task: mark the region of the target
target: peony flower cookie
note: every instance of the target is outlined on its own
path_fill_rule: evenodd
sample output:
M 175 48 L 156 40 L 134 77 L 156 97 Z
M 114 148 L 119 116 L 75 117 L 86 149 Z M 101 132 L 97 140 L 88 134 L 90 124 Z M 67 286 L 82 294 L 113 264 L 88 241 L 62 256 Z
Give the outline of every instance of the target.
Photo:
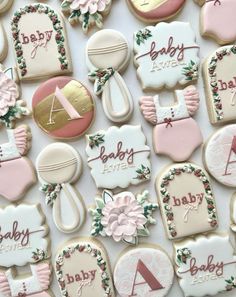
M 185 297 L 193 297 L 214 296 L 219 293 L 234 290 L 236 287 L 236 258 L 235 251 L 232 245 L 228 234 L 223 234 L 211 233 L 206 236 L 202 235 L 192 238 L 187 239 L 174 243 L 174 253 L 175 269 L 181 289 L 182 289 Z
M 132 13 L 138 18 L 142 21 L 149 23 L 155 23 L 172 18 L 178 14 L 182 9 L 186 1 L 184 0 L 174 0 L 176 1 L 170 0 L 127 0 L 127 3 Z
M 196 42 L 196 37 L 189 23 L 179 22 L 173 22 L 171 23 L 160 23 L 155 26 L 149 26 L 134 33 L 134 62 L 137 69 L 137 73 L 138 77 L 141 82 L 144 91 L 153 90 L 159 91 L 164 88 L 173 89 L 178 86 L 184 86 L 198 80 L 199 55 L 198 57 L 199 47 Z
M 78 180 L 82 172 L 82 161 L 78 152 L 70 145 L 63 143 L 54 143 L 45 147 L 38 156 L 36 162 L 36 167 L 39 179 L 42 185 L 40 189 L 46 196 L 46 204 L 52 206 L 53 215 L 53 219 L 56 226 L 61 232 L 70 233 L 79 229 L 82 225 L 85 219 L 85 209 L 83 200 L 80 194 L 71 184 Z
M 218 226 L 218 221 L 214 196 L 208 175 L 201 167 L 191 163 L 182 163 L 168 166 L 158 177 L 156 181 L 156 186 L 163 223 L 169 239 L 177 239 L 199 233 L 203 233 L 214 230 Z
M 14 0 L 0 0 L 0 13 L 3 13 L 7 11 L 11 7 Z
M 35 121 L 39 127 L 41 129 L 51 137 L 59 139 L 68 139 L 81 137 L 91 126 L 95 116 L 95 110 L 93 98 L 87 88 L 81 83 L 72 77 L 64 76 L 60 76 L 47 80 L 41 84 L 33 95 L 32 103 L 33 115 Z
M 199 107 L 199 94 L 194 86 L 189 86 L 181 91 L 175 91 L 175 97 L 176 101 L 175 104 L 167 107 L 161 106 L 159 100 L 159 96 L 157 95 L 153 97 L 149 96 L 142 97 L 139 103 L 141 111 L 146 120 L 155 126 L 153 132 L 153 139 L 154 149 L 157 154 L 163 154 L 169 156 L 173 161 L 180 162 L 185 161 L 190 157 L 194 150 L 202 144 L 203 138 L 199 127 L 192 117 L 197 111 Z M 181 147 L 180 143 L 184 144 Z
M 92 209 L 88 209 L 93 219 L 91 235 L 94 236 L 99 236 L 97 235 L 112 237 L 116 242 L 123 241 L 127 243 L 134 244 L 138 244 L 138 237 L 147 236 L 150 234 L 148 228 L 148 224 L 155 224 L 156 221 L 151 214 L 158 208 L 157 204 L 151 203 L 149 201 L 149 195 L 148 191 L 144 191 L 136 196 L 130 192 L 121 192 L 114 195 L 111 191 L 104 190 L 101 196 L 97 196 L 95 199 L 96 203 L 96 208 Z
M 125 82 L 119 73 L 127 67 L 130 56 L 130 51 L 128 43 L 125 37 L 119 32 L 114 30 L 106 29 L 107 30 L 102 30 L 94 34 L 88 41 L 86 51 L 86 57 L 87 65 L 90 71 L 88 76 L 94 83 L 94 91 L 96 95 L 101 95 L 102 99 L 103 108 L 106 115 L 110 120 L 117 123 L 124 122 L 130 119 L 133 111 L 133 102 L 132 97 Z
M 91 0 L 62 0 L 61 6 L 62 12 L 67 15 L 68 15 L 68 19 L 71 25 L 78 23 L 80 23 L 82 27 L 83 33 L 87 33 L 90 28 L 94 25 L 100 29 L 103 27 L 103 20 L 105 16 L 109 14 L 111 8 L 112 0 L 95 0 L 97 1 Z
M 236 39 L 236 32 L 235 28 L 236 24 L 235 14 L 236 6 L 236 2 L 233 0 L 195 0 L 198 4 L 202 6 L 201 11 L 201 23 L 200 27 L 202 36 L 211 38 L 215 40 L 218 44 L 223 45 L 233 43 Z
M 146 245 L 140 245 L 136 248 L 128 249 L 125 250 L 118 259 L 114 271 L 114 285 L 120 297 L 130 297 L 134 296 L 141 297 L 162 297 L 167 296 L 173 284 L 174 278 L 174 271 L 172 263 L 169 257 L 165 251 L 157 245 L 148 244 Z
M 208 57 L 205 62 L 203 70 L 205 85 L 206 98 L 208 110 L 210 121 L 213 124 L 224 124 L 228 122 L 236 121 L 236 79 L 235 75 L 236 59 L 236 45 L 230 45 L 219 48 Z
M 116 296 L 114 291 L 110 266 L 108 257 L 105 249 L 100 242 L 89 238 L 77 238 L 64 244 L 59 250 L 55 258 L 55 268 L 56 276 L 61 292 L 61 296 L 67 296 L 94 297 L 95 291 L 97 296 L 106 297 L 114 297 Z
M 72 72 L 72 67 L 68 43 L 66 35 L 66 31 L 62 17 L 52 8 L 46 4 L 38 3 L 30 4 L 16 11 L 12 19 L 11 26 L 16 63 L 17 63 L 17 70 L 19 74 L 20 80 L 25 81 L 43 79 L 57 75 L 62 75 Z

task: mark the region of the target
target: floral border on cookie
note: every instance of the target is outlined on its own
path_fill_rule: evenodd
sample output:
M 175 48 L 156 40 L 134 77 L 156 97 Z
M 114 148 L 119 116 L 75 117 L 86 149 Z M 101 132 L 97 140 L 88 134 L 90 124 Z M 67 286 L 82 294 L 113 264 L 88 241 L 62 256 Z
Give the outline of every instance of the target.
M 187 264 L 187 260 L 192 258 L 192 253 L 190 249 L 186 248 L 181 248 L 183 249 L 177 249 L 176 260 L 176 261 L 179 265 L 183 264 Z
M 182 73 L 185 77 L 185 80 L 188 81 L 193 81 L 198 79 L 198 73 L 199 69 L 198 64 L 197 64 L 193 61 L 191 60 L 189 63 L 189 64 L 184 67 L 183 68 Z
M 109 284 L 110 280 L 110 278 L 107 272 L 107 264 L 105 260 L 103 258 L 101 253 L 102 252 L 97 249 L 93 248 L 90 244 L 77 244 L 74 246 L 72 246 L 64 248 L 61 253 L 57 256 L 56 263 L 56 275 L 60 288 L 63 297 L 69 297 L 68 291 L 66 290 L 66 286 L 65 281 L 63 277 L 62 267 L 64 263 L 64 260 L 70 258 L 73 253 L 78 252 L 84 252 L 89 254 L 97 260 L 97 264 L 100 269 L 101 277 L 101 285 L 105 292 L 104 293 L 104 297 L 111 297 L 112 291 L 112 290 Z
M 14 43 L 14 47 L 16 52 L 17 58 L 17 62 L 21 72 L 22 77 L 27 74 L 27 67 L 25 59 L 23 55 L 23 51 L 21 43 L 19 39 L 19 32 L 18 23 L 23 15 L 27 13 L 43 13 L 47 14 L 52 22 L 54 30 L 57 32 L 55 37 L 58 48 L 58 52 L 59 54 L 58 58 L 61 65 L 61 70 L 68 69 L 68 62 L 66 56 L 66 52 L 64 44 L 65 38 L 63 35 L 63 28 L 60 20 L 58 16 L 53 9 L 46 5 L 40 4 L 31 4 L 19 9 L 20 10 L 16 11 L 12 20 L 11 25 L 12 35 Z
M 223 119 L 224 117 L 222 107 L 222 103 L 221 98 L 219 94 L 219 90 L 217 82 L 216 73 L 217 62 L 222 60 L 225 56 L 229 56 L 232 53 L 236 55 L 236 45 L 234 45 L 229 48 L 225 48 L 216 52 L 216 54 L 212 57 L 208 67 L 208 72 L 210 79 L 210 84 L 211 90 L 213 97 L 213 102 L 215 110 L 217 122 Z
M 145 41 L 151 37 L 152 37 L 151 31 L 149 29 L 145 28 L 143 29 L 138 31 L 135 35 L 135 40 L 138 46 L 139 45 L 140 47 L 141 43 L 145 43 Z
M 62 185 L 60 184 L 44 184 L 38 189 L 46 195 L 45 201 L 46 205 L 51 205 L 51 207 L 54 203 L 54 202 L 58 197 L 62 188 Z
M 105 142 L 105 139 L 104 141 L 105 134 L 99 133 L 95 133 L 97 134 L 90 135 L 88 136 L 89 146 L 92 150 L 95 147 L 99 147 L 101 144 Z
M 170 195 L 167 188 L 169 184 L 175 177 L 184 173 L 193 174 L 201 180 L 204 186 L 205 192 L 206 193 L 205 198 L 207 203 L 208 215 L 208 221 L 211 227 L 214 228 L 217 226 L 216 206 L 215 206 L 213 194 L 211 188 L 210 183 L 202 169 L 196 168 L 191 164 L 187 164 L 181 168 L 174 168 L 169 171 L 163 178 L 160 186 L 162 190 L 160 190 L 162 202 L 164 206 L 164 214 L 165 214 L 168 226 L 168 230 L 171 236 L 174 238 L 177 236 L 176 226 L 174 222 L 174 214 L 172 208 L 169 204 L 170 199 Z
M 236 277 L 231 276 L 231 277 L 232 278 L 228 279 L 225 280 L 226 284 L 226 291 L 230 291 L 234 289 L 236 289 Z
M 42 249 L 38 249 L 37 247 L 36 251 L 32 252 L 32 258 L 34 261 L 35 262 L 43 261 L 44 260 L 48 259 L 48 255 L 47 251 L 46 251 Z

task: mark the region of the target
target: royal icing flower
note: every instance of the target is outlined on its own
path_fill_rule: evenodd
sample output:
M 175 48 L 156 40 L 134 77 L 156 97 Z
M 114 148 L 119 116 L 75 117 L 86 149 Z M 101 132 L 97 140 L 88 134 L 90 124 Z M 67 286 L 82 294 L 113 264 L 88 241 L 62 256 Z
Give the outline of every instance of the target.
M 116 201 L 111 201 L 106 204 L 102 211 L 103 217 L 101 223 L 104 227 L 104 231 L 107 236 L 112 236 L 115 241 L 119 241 L 124 240 L 128 242 L 131 242 L 133 238 L 137 236 L 137 230 L 142 229 L 147 222 L 147 218 L 143 215 L 143 208 L 139 205 L 134 196 L 123 196 L 117 197 Z
M 3 116 L 7 114 L 9 110 L 9 108 L 15 106 L 17 97 L 18 97 L 18 92 L 17 87 L 14 81 L 7 77 L 7 76 L 4 72 L 0 71 L 0 116 Z
M 84 14 L 88 12 L 91 14 L 95 14 L 97 12 L 101 12 L 105 10 L 107 5 L 110 3 L 110 0 L 75 0 L 71 3 L 70 8 L 73 10 L 80 10 L 81 13 Z

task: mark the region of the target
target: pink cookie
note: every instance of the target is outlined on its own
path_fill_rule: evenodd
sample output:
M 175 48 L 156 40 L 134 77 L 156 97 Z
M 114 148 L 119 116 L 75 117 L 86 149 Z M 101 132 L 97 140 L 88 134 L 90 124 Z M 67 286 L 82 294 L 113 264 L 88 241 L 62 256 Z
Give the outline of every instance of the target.
M 63 76 L 65 77 L 55 77 L 41 84 L 34 94 L 32 103 L 34 120 L 40 128 L 50 136 L 54 138 L 67 139 L 79 137 L 87 131 L 93 122 L 95 112 L 93 99 L 87 88 L 74 78 Z

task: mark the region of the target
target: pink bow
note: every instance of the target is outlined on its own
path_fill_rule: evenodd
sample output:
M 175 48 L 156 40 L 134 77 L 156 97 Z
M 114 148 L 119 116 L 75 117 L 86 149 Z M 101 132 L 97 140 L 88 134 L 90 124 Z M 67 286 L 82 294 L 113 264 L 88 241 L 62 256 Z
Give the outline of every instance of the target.
M 170 118 L 165 118 L 164 121 L 166 124 L 166 128 L 168 128 L 168 126 L 173 127 L 171 121 L 172 123 L 172 119 Z
M 27 297 L 26 293 L 20 293 L 22 292 L 18 293 L 18 297 Z

